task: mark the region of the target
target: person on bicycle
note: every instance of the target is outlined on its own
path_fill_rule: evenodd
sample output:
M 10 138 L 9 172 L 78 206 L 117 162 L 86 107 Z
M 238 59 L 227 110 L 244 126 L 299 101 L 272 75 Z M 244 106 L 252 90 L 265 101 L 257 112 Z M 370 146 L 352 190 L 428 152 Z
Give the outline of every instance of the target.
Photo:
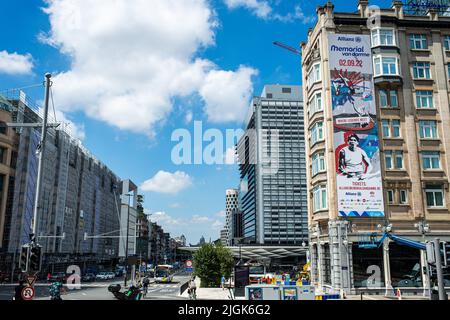
M 196 299 L 196 289 L 195 276 L 193 276 L 190 280 L 189 282 L 188 289 L 189 296 L 194 299 Z
M 150 281 L 148 277 L 146 276 L 145 276 L 142 281 L 143 291 L 143 297 L 146 297 L 146 295 L 148 292 L 148 288 Z
M 61 291 L 65 291 L 61 282 L 57 281 L 51 284 L 49 289 L 50 297 L 51 300 L 62 300 L 61 295 Z

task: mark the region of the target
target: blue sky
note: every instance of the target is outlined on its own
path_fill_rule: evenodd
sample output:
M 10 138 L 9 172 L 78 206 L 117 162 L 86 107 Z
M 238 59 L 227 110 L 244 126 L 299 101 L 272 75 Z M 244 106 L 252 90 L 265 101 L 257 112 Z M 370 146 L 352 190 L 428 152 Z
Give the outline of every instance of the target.
M 54 93 L 58 120 L 70 121 L 73 125 L 73 131 L 90 151 L 122 178 L 129 178 L 142 187 L 146 210 L 152 214 L 151 219 L 157 221 L 174 236 L 185 234 L 189 242 L 196 243 L 203 234 L 206 239 L 217 239 L 224 220 L 225 190 L 237 186 L 239 182 L 237 166 L 232 164 L 220 165 L 175 165 L 171 158 L 171 152 L 176 143 L 170 140 L 173 131 L 182 127 L 193 133 L 194 121 L 202 121 L 203 129 L 214 128 L 221 130 L 240 128 L 251 97 L 260 94 L 265 84 L 301 84 L 300 57 L 271 44 L 274 39 L 295 47 L 306 38 L 307 29 L 315 23 L 315 7 L 326 1 L 248 0 L 164 0 L 157 1 L 125 0 L 116 1 L 114 7 L 109 0 L 51 0 L 45 1 L 3 0 L 2 12 L 0 40 L 0 91 L 41 83 L 45 71 L 54 74 Z M 354 1 L 334 1 L 337 11 L 355 11 L 358 3 Z M 24 90 L 31 99 L 38 101 L 42 98 L 43 88 L 31 88 Z M 371 1 L 373 5 L 388 6 L 391 1 Z

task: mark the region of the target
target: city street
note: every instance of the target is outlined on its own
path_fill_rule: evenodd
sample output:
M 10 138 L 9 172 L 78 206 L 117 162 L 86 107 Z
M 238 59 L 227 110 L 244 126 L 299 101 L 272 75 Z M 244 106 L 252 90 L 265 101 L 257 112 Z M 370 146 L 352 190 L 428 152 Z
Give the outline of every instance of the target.
M 62 295 L 62 300 L 115 300 L 113 294 L 107 290 L 108 286 L 112 284 L 121 284 L 123 287 L 123 281 L 118 279 L 108 282 L 95 282 L 83 284 L 81 289 L 67 290 L 67 293 Z M 189 276 L 183 275 L 175 275 L 172 283 L 157 283 L 151 282 L 149 288 L 146 300 L 154 300 L 161 299 L 165 300 L 178 299 L 186 299 L 179 296 L 180 286 L 187 282 L 189 280 Z M 35 300 L 49 300 L 49 284 L 45 283 L 38 283 L 35 285 L 36 295 Z M 6 284 L 0 286 L 0 300 L 11 300 L 14 294 L 14 290 L 15 284 Z

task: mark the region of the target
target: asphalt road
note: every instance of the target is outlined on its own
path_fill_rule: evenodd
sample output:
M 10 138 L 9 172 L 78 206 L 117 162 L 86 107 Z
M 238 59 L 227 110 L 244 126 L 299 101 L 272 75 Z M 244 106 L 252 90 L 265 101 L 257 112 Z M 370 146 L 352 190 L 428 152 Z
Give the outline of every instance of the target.
M 123 287 L 123 281 L 117 278 L 115 280 L 99 282 L 93 282 L 85 284 L 81 284 L 81 289 L 70 290 L 66 290 L 66 293 L 61 296 L 63 300 L 117 300 L 107 289 L 110 284 L 120 283 Z M 189 280 L 189 276 L 185 275 L 175 275 L 172 283 L 150 283 L 147 296 L 144 300 L 166 300 L 185 299 L 179 296 L 180 286 Z M 35 286 L 36 293 L 35 300 L 49 300 L 49 283 L 36 283 Z M 9 285 L 0 285 L 0 300 L 11 300 L 14 294 L 14 289 L 15 285 L 7 284 Z

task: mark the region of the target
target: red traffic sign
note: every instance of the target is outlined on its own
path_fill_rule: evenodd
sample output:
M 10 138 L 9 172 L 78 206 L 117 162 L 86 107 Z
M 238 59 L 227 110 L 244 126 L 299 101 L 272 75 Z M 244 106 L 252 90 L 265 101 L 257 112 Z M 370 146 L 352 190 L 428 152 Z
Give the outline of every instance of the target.
M 34 288 L 30 287 L 24 287 L 21 292 L 21 295 L 24 300 L 32 300 L 34 298 L 35 292 Z
M 187 260 L 186 263 L 186 267 L 188 268 L 192 268 L 192 261 L 191 260 Z
M 35 282 L 37 278 L 36 276 L 26 276 L 26 281 L 29 287 L 33 287 Z

